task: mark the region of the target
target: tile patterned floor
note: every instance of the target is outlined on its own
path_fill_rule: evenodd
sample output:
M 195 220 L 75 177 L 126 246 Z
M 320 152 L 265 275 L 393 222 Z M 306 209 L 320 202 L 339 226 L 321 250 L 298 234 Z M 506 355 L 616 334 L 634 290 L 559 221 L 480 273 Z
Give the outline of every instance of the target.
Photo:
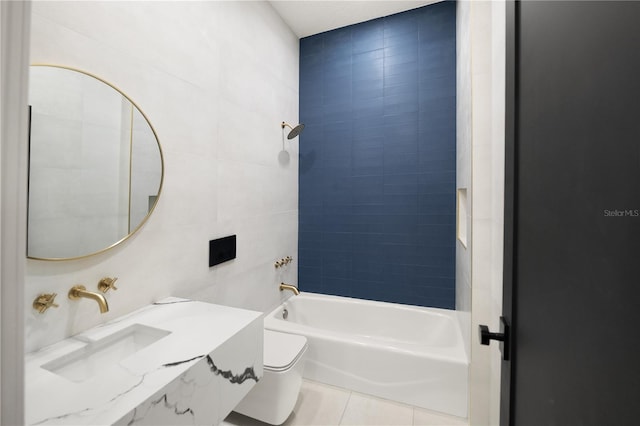
M 288 426 L 328 426 L 357 425 L 372 426 L 376 425 L 399 426 L 468 426 L 467 420 L 456 417 L 449 416 L 407 405 L 402 404 L 315 382 L 304 380 L 299 397 L 292 414 L 283 425 Z M 269 426 L 266 424 L 233 412 L 224 422 L 223 426 Z

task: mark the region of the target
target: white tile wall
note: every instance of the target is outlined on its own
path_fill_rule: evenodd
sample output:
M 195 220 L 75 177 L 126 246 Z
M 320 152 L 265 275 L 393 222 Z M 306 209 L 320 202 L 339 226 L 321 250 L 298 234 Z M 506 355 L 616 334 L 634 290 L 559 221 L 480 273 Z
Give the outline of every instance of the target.
M 501 354 L 495 342 L 488 346 L 480 346 L 476 331 L 480 324 L 487 324 L 491 330 L 499 330 L 499 318 L 502 312 L 502 271 L 504 187 L 504 112 L 505 10 L 503 1 L 474 1 L 464 3 L 469 13 L 469 27 L 471 42 L 472 126 L 471 136 L 472 188 L 472 250 L 471 273 L 472 280 L 471 317 L 470 417 L 470 423 L 475 424 L 499 424 Z
M 473 207 L 472 168 L 472 134 L 471 63 L 470 16 L 470 2 L 462 1 L 457 3 L 456 39 L 457 43 L 457 173 L 457 188 L 465 188 L 467 193 L 467 215 L 465 219 L 467 224 L 467 247 L 456 240 L 456 309 L 459 313 L 467 354 L 470 355 L 470 351 L 471 281 L 471 252 L 473 240 L 473 231 L 471 217 Z
M 267 2 L 33 2 L 31 62 L 67 65 L 94 73 L 118 87 L 139 105 L 156 129 L 165 157 L 165 182 L 155 213 L 138 233 L 114 249 L 86 259 L 58 262 L 28 261 L 25 294 L 26 344 L 28 352 L 129 312 L 167 295 L 194 296 L 206 301 L 261 310 L 272 309 L 282 297 L 277 287 L 281 279 L 296 285 L 297 275 L 289 271 L 276 271 L 272 262 L 289 254 L 297 260 L 297 219 L 298 149 L 297 140 L 284 145 L 291 156 L 288 164 L 278 160 L 282 147 L 280 123 L 298 121 L 298 40 Z M 119 289 L 107 295 L 111 312 L 101 315 L 92 300 L 70 301 L 65 297 L 70 286 L 81 283 L 94 290 L 102 276 L 119 276 Z M 212 268 L 208 268 L 208 240 L 234 233 L 238 235 L 237 260 Z M 32 300 L 41 292 L 57 292 L 59 307 L 41 315 L 29 307 Z
M 497 424 L 499 419 L 500 354 L 495 343 L 490 347 L 479 346 L 476 331 L 479 324 L 486 324 L 496 331 L 502 308 L 502 262 L 504 119 L 504 2 L 474 1 L 457 2 L 458 83 L 457 172 L 457 186 L 468 190 L 470 241 L 466 250 L 458 241 L 456 253 L 456 304 L 467 339 L 471 358 L 470 377 L 470 423 L 475 424 Z
M 502 301 L 504 218 L 504 162 L 505 140 L 505 77 L 506 45 L 506 10 L 504 1 L 493 2 L 491 9 L 492 67 L 491 71 L 492 79 L 492 86 L 491 97 L 492 101 L 491 150 L 491 176 L 492 200 L 491 219 L 492 223 L 491 244 L 492 260 L 491 264 L 490 293 L 491 328 L 499 329 L 499 318 L 502 313 Z M 491 367 L 489 393 L 491 397 L 489 411 L 489 418 L 490 424 L 499 424 L 500 398 L 501 355 L 496 344 L 491 349 Z

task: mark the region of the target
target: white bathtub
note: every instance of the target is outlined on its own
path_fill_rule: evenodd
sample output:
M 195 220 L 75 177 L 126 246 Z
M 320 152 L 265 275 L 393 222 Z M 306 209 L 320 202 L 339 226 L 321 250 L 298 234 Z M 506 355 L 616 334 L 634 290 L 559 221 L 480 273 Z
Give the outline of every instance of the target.
M 285 332 L 304 335 L 309 341 L 304 374 L 305 378 L 404 403 L 461 417 L 468 417 L 468 360 L 466 355 L 456 312 L 442 309 L 417 307 L 310 293 L 305 293 L 292 297 L 267 315 L 264 320 L 265 328 Z M 288 314 L 287 319 L 282 319 L 285 308 Z

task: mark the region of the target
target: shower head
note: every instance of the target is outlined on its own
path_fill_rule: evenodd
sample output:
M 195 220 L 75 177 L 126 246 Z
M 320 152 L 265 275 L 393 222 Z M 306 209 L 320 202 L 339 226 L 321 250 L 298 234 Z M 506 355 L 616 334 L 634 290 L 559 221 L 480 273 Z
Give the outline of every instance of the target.
M 281 126 L 283 130 L 285 127 L 289 127 L 291 130 L 287 136 L 287 139 L 292 139 L 299 135 L 303 130 L 305 126 L 304 124 L 299 124 L 294 127 L 285 122 L 282 122 Z

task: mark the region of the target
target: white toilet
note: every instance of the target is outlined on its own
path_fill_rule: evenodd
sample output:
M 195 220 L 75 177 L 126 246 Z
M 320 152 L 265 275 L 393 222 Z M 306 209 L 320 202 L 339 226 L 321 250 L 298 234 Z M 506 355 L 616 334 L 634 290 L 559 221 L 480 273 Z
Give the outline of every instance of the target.
M 264 330 L 264 373 L 262 378 L 247 395 L 234 410 L 241 414 L 274 425 L 280 425 L 289 417 L 296 403 L 301 386 L 304 363 L 304 356 L 307 346 L 307 339 L 303 336 L 268 330 Z

